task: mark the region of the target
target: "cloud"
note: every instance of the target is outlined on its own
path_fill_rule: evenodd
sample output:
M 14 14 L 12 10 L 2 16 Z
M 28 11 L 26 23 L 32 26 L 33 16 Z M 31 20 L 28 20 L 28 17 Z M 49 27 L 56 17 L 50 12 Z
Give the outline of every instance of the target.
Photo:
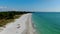
M 0 9 L 6 9 L 8 7 L 4 6 L 0 6 Z
M 5 6 L 0 6 L 0 11 L 6 11 L 7 9 L 7 7 Z

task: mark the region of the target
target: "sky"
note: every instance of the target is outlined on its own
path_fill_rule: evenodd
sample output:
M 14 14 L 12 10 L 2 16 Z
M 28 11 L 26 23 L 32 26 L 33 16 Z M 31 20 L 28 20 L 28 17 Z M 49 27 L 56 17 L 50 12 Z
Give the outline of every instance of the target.
M 0 0 L 0 11 L 3 10 L 1 11 L 10 10 L 23 11 L 60 11 L 60 0 Z

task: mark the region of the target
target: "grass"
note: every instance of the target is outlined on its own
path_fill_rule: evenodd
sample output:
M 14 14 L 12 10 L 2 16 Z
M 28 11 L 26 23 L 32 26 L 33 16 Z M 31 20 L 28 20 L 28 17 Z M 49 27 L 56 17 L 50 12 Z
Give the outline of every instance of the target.
M 14 22 L 14 20 L 22 16 L 20 15 L 16 15 L 15 14 L 14 19 L 1 19 L 0 22 L 0 27 L 2 27 L 9 23 Z
M 15 20 L 14 19 L 10 19 L 6 20 L 7 19 L 4 19 L 0 20 L 0 27 L 2 27 L 11 22 Z
M 15 15 L 13 19 L 0 19 L 0 27 L 2 27 L 9 23 L 14 22 L 15 19 L 17 19 L 23 15 L 23 14 L 19 15 Z

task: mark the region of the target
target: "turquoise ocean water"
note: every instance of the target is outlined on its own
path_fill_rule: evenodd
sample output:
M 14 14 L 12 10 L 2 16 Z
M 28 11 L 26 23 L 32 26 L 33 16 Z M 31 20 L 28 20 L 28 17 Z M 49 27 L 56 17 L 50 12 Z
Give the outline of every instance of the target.
M 32 19 L 36 29 L 37 34 L 60 34 L 60 12 L 37 12 L 32 14 Z

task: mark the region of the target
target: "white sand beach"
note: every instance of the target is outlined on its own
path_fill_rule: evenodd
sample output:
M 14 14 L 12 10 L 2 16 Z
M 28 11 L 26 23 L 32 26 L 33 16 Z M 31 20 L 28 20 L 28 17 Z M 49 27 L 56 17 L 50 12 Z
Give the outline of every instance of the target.
M 6 28 L 3 28 L 3 31 L 0 32 L 0 34 L 34 34 L 34 31 L 31 20 L 31 15 L 33 14 L 29 13 L 27 14 L 25 14 L 21 16 L 21 17 L 17 19 L 13 22 L 6 25 Z

